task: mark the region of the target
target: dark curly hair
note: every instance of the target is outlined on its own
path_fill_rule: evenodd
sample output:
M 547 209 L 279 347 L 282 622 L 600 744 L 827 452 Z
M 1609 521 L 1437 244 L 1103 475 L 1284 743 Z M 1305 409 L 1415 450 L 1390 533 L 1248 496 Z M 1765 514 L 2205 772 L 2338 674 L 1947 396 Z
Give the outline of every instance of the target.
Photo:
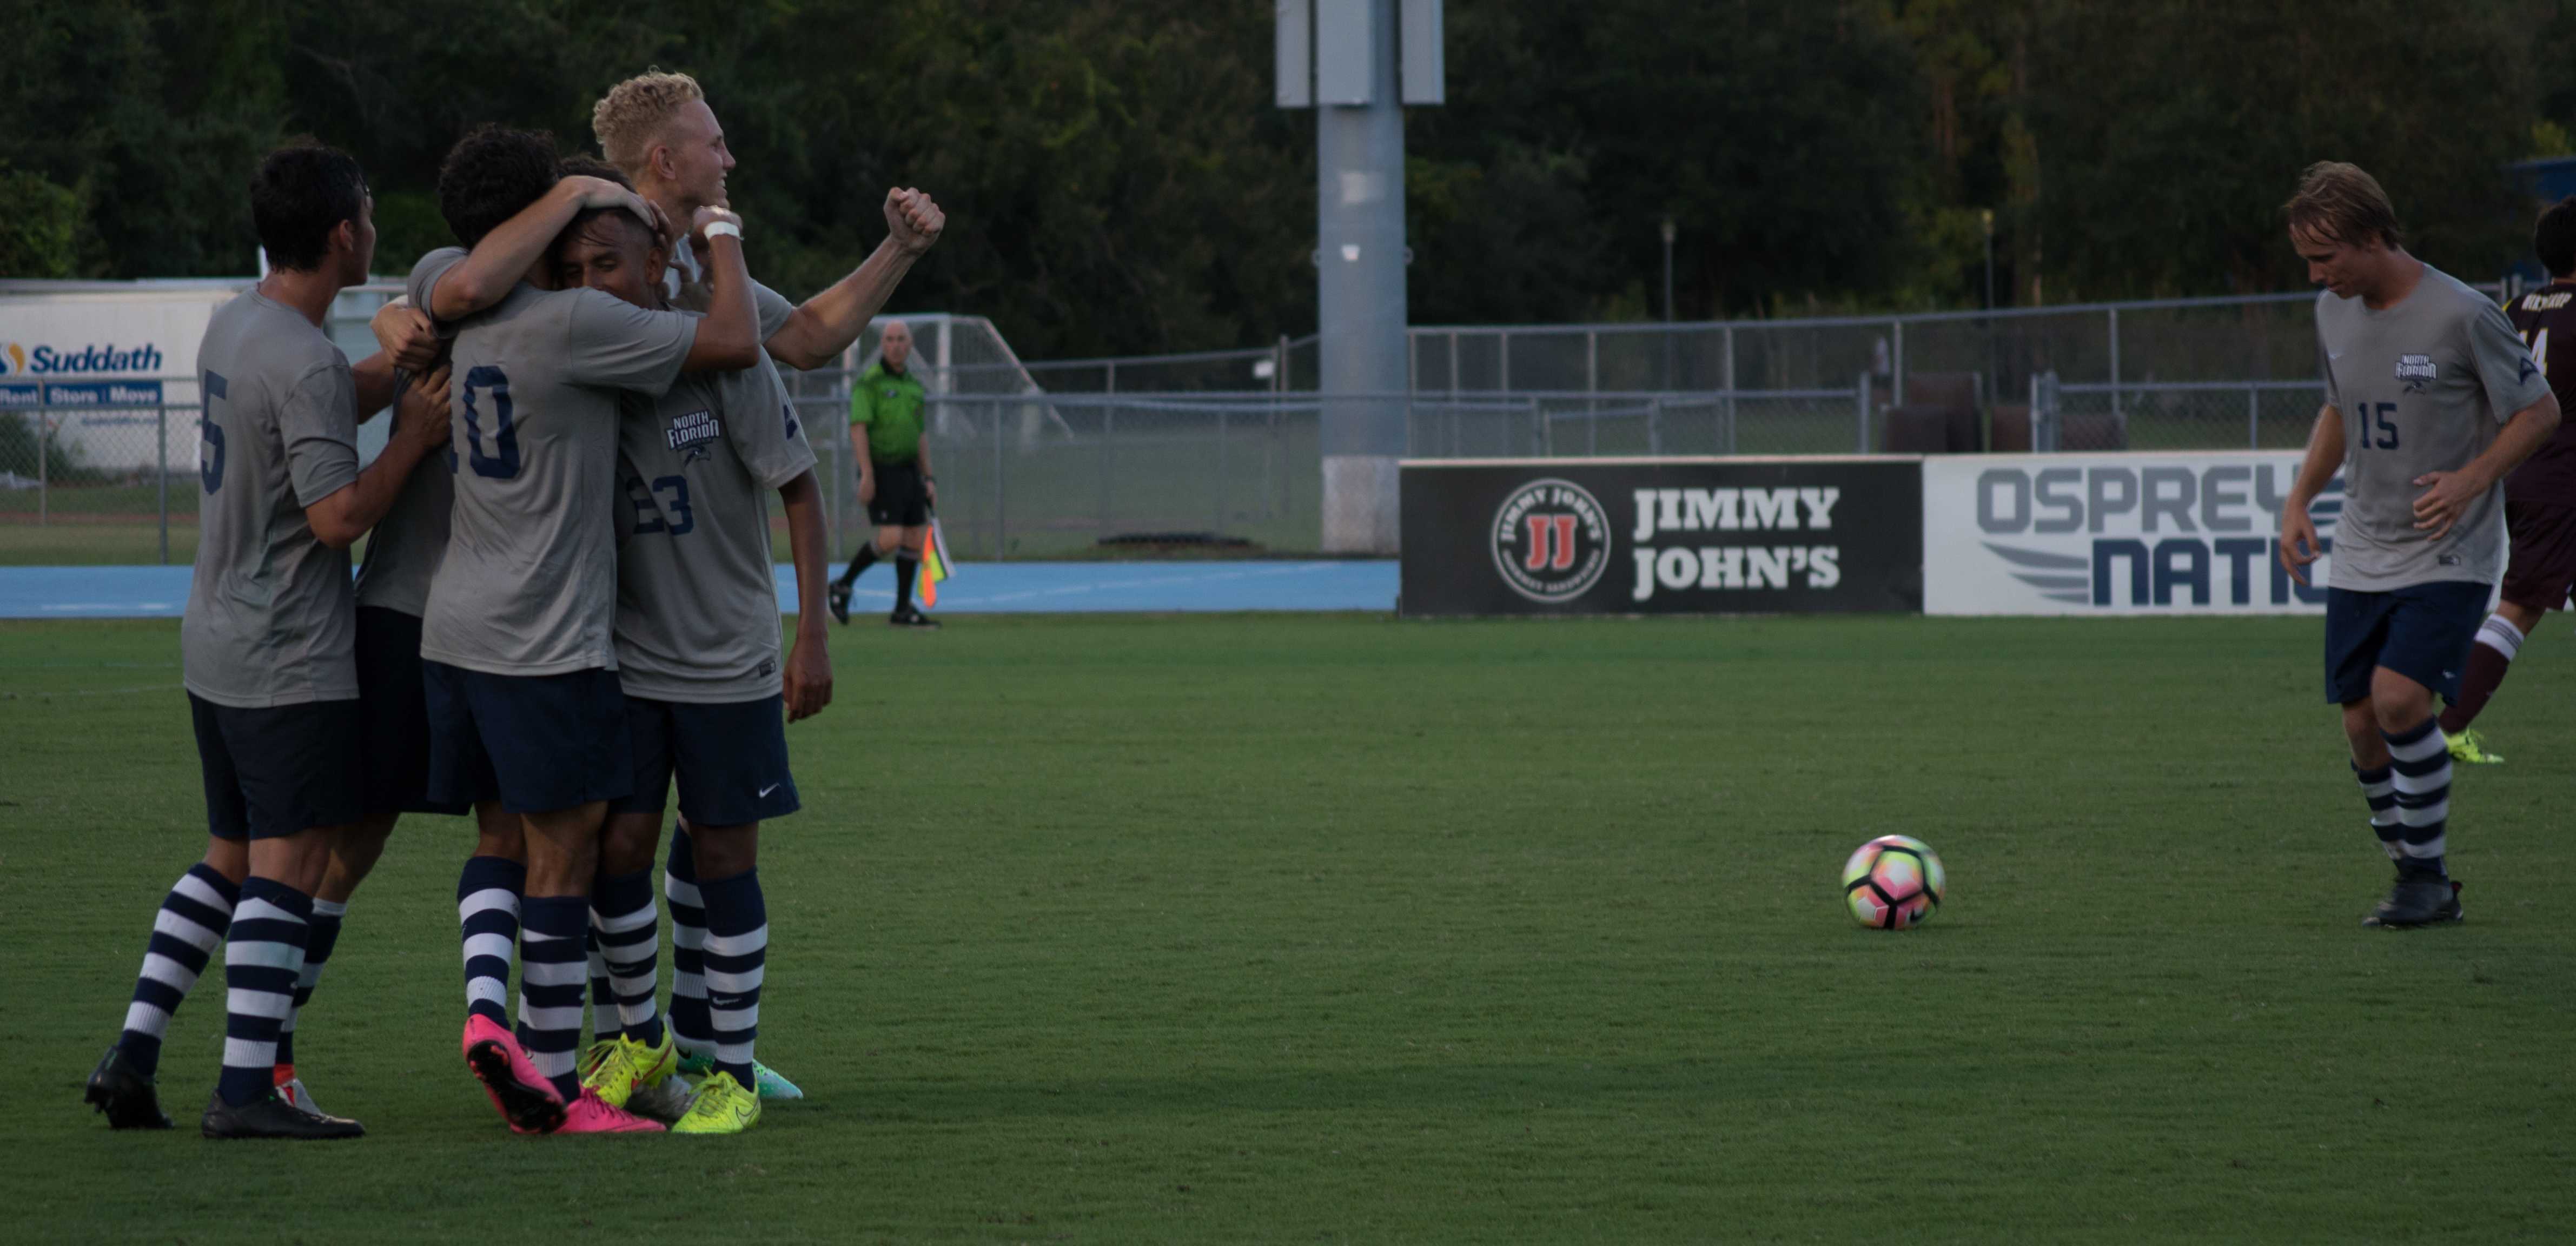
M 601 159 L 584 153 L 576 153 L 562 158 L 558 170 L 561 177 L 586 176 L 600 178 L 617 184 L 631 191 L 635 189 L 633 182 L 623 171 Z
M 2576 195 L 2556 202 L 2539 216 L 2534 233 L 2534 248 L 2541 262 L 2553 278 L 2564 279 L 2576 274 Z
M 308 272 L 317 268 L 327 252 L 332 231 L 342 222 L 358 220 L 368 191 L 359 162 L 347 153 L 320 144 L 300 143 L 274 151 L 265 158 L 249 183 L 254 232 L 273 267 Z
M 452 147 L 441 167 L 437 189 L 441 212 L 460 244 L 470 249 L 492 230 L 545 195 L 558 179 L 558 157 L 552 135 L 487 124 L 470 131 Z

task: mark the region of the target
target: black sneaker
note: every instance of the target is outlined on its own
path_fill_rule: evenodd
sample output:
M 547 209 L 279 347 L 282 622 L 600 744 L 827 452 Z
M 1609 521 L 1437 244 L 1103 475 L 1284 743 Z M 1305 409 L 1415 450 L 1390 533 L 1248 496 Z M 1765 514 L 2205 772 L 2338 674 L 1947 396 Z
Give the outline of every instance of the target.
M 829 588 L 827 595 L 827 607 L 838 624 L 846 625 L 850 618 L 849 609 L 852 593 L 851 585 L 840 583 L 834 583 Z
M 111 1046 L 103 1056 L 86 1084 L 85 1101 L 106 1116 L 111 1129 L 172 1129 L 174 1123 L 159 1107 L 155 1080 L 134 1069 L 119 1046 Z
M 889 626 L 899 627 L 935 629 L 942 625 L 924 614 L 918 608 L 906 606 L 895 611 L 889 617 Z
M 299 1109 L 273 1090 L 247 1105 L 227 1105 L 218 1094 L 211 1098 L 201 1123 L 202 1135 L 210 1139 L 272 1139 L 325 1140 L 364 1137 L 365 1130 L 357 1121 Z
M 2460 884 L 2444 878 L 2401 878 L 2363 924 L 2370 927 L 2402 929 L 2464 920 L 2464 911 L 2458 899 Z

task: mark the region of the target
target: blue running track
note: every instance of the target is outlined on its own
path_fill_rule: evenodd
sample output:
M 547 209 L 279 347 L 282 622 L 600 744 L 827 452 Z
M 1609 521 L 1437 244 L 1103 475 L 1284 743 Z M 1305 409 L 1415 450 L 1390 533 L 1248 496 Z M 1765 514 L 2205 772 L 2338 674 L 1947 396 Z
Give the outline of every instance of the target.
M 1391 561 L 1222 561 L 1162 563 L 1104 562 L 965 564 L 941 587 L 938 613 L 1329 611 L 1393 611 L 1398 589 L 1397 565 Z M 0 618 L 176 618 L 185 610 L 192 568 L 182 566 L 93 566 L 89 567 L 0 567 Z M 889 613 L 893 594 L 892 567 L 872 568 L 857 582 L 853 615 Z M 789 567 L 778 567 L 778 590 L 782 613 L 798 609 Z

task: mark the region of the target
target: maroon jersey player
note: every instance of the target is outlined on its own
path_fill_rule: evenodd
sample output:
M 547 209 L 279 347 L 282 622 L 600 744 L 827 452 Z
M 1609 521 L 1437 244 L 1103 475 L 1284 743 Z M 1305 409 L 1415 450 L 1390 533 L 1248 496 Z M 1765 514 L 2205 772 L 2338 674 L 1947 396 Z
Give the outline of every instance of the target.
M 2501 762 L 2469 728 L 2504 678 L 2521 644 L 2546 612 L 2564 607 L 2576 582 L 2576 420 L 2569 420 L 2506 480 L 2506 518 L 2510 551 L 2497 610 L 2483 625 L 2472 648 L 2459 699 L 2440 718 L 2454 759 L 2465 762 Z M 2506 312 L 2564 407 L 2576 401 L 2576 196 L 2549 207 L 2540 217 L 2533 234 L 2536 252 L 2553 279 L 2549 284 L 2513 299 Z

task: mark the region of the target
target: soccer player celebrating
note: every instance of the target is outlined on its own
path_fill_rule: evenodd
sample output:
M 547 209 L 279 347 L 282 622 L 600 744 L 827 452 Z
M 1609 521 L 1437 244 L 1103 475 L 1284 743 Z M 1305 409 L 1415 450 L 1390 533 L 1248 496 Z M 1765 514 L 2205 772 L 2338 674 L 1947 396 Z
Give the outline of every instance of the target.
M 884 330 L 879 361 L 852 385 L 848 428 L 859 469 L 859 498 L 876 526 L 875 542 L 858 550 L 832 587 L 829 605 L 836 619 L 846 625 L 852 586 L 858 576 L 882 557 L 894 558 L 897 592 L 890 625 L 928 628 L 938 625 L 915 607 L 912 600 L 935 494 L 921 412 L 926 390 L 906 369 L 913 342 L 907 325 L 895 320 Z
M 428 796 L 446 802 L 497 797 L 522 820 L 527 866 L 520 920 L 521 998 L 516 1038 L 479 1011 L 468 1022 L 466 1057 L 515 1128 L 537 1132 L 626 1132 L 661 1128 L 582 1092 L 575 1072 L 590 894 L 607 802 L 631 791 L 631 749 L 615 666 L 613 505 L 619 392 L 661 394 L 685 371 L 738 369 L 758 362 L 759 349 L 736 217 L 722 209 L 700 209 L 692 225 L 718 227 L 710 242 L 713 310 L 704 318 L 642 309 L 593 290 L 545 290 L 542 259 L 488 308 L 461 321 L 454 342 L 456 470 L 450 541 L 432 581 L 421 635 L 432 742 Z M 534 135 L 515 141 L 551 163 L 551 144 Z M 427 299 L 435 315 L 446 309 L 435 288 Z
M 336 842 L 315 905 L 311 947 L 281 1039 L 277 1081 L 292 1101 L 314 1110 L 310 1095 L 293 1073 L 289 1043 L 350 897 L 372 869 L 401 813 L 464 813 L 467 803 L 431 801 L 427 794 L 429 730 L 420 654 L 421 621 L 433 575 L 448 543 L 453 470 L 441 459 L 415 468 L 394 504 L 372 531 L 356 587 L 356 656 L 360 693 L 364 819 Z M 472 261 L 462 247 L 437 248 L 416 264 L 405 295 L 380 310 L 372 326 L 386 355 L 405 368 L 423 371 L 443 359 L 457 319 L 498 300 L 544 252 L 564 223 L 586 207 L 617 203 L 649 220 L 653 210 L 627 189 L 587 180 L 557 182 L 551 146 L 508 131 L 487 128 L 460 139 L 444 161 L 439 187 L 441 212 L 460 242 L 470 246 L 493 239 Z M 493 799 L 472 803 L 481 839 L 460 883 L 460 921 L 466 927 L 469 1005 L 506 1027 L 506 990 L 525 874 L 519 818 Z
M 2505 514 L 2509 551 L 2497 610 L 2482 624 L 2468 658 L 2460 694 L 2439 720 L 2454 759 L 2471 763 L 2499 763 L 2471 726 L 2505 677 L 2523 642 L 2545 613 L 2565 605 L 2576 582 L 2576 422 L 2562 422 L 2557 432 L 2505 480 Z M 2553 281 L 2513 302 L 2507 312 L 2563 410 L 2576 392 L 2576 196 L 2547 208 L 2534 229 L 2534 247 Z
M 674 223 L 685 223 L 699 207 L 727 207 L 726 176 L 736 165 L 721 128 L 698 83 L 686 74 L 651 72 L 617 83 L 593 106 L 593 132 L 607 161 L 624 172 L 638 191 Z M 888 192 L 883 209 L 889 233 L 872 254 L 849 274 L 799 307 L 764 285 L 753 284 L 762 340 L 774 359 L 801 370 L 832 364 L 858 338 L 916 260 L 939 239 L 945 216 L 928 194 L 907 187 Z M 707 310 L 709 292 L 696 238 L 676 239 L 663 282 L 672 306 L 691 311 Z
M 818 712 L 829 701 L 831 680 L 819 610 L 804 609 L 782 675 L 765 490 L 783 496 L 802 601 L 815 601 L 825 580 L 824 525 L 812 454 L 774 367 L 765 359 L 749 370 L 688 375 L 657 399 L 630 398 L 619 441 L 627 506 L 621 508 L 615 635 L 636 767 L 634 793 L 613 805 L 595 899 L 625 1032 L 596 1046 L 584 1074 L 584 1087 L 612 1104 L 671 1074 L 677 1061 L 661 1026 L 637 1034 L 636 1016 L 651 1017 L 651 977 L 617 971 L 627 923 L 614 915 L 640 906 L 650 938 L 650 868 L 674 775 L 688 827 L 695 904 L 704 919 L 703 975 L 710 992 L 711 1067 L 674 1132 L 738 1133 L 761 1115 L 753 1055 L 768 922 L 754 861 L 759 823 L 798 809 L 782 723 Z M 560 285 L 598 290 L 647 308 L 663 306 L 664 243 L 629 214 L 593 211 L 578 219 L 557 247 Z
M 2392 205 L 2375 179 L 2351 164 L 2312 165 L 2285 208 L 2292 242 L 2323 291 L 2315 312 L 2327 401 L 2314 424 L 2304 463 L 2282 511 L 2278 557 L 2298 580 L 2324 550 L 2307 509 L 2340 467 L 2347 487 L 2329 581 L 2325 653 L 2328 697 L 2341 705 L 2354 768 L 2382 847 L 2398 867 L 2396 883 L 2365 924 L 2400 928 L 2461 919 L 2462 909 L 2445 864 L 2451 761 L 2432 707 L 2436 692 L 2452 697 L 2502 561 L 2499 482 L 2550 437 L 2560 423 L 2559 406 L 2502 311 L 2473 289 L 2406 253 Z
M 448 439 L 431 386 L 411 389 L 385 451 L 362 471 L 355 444 L 358 411 L 380 408 L 392 393 L 392 369 L 380 355 L 355 370 L 320 327 L 340 290 L 365 280 L 375 241 L 371 198 L 356 160 L 326 147 L 292 147 L 269 155 L 251 182 L 252 219 L 273 271 L 213 315 L 198 355 L 204 401 L 199 452 L 201 539 L 182 631 L 182 666 L 201 758 L 211 837 L 204 861 L 180 880 L 159 912 L 124 1034 L 90 1079 L 85 1095 L 118 1128 L 168 1128 L 151 1080 L 167 1019 L 206 965 L 215 941 L 226 940 L 227 1023 L 221 1077 L 201 1123 L 206 1137 L 327 1139 L 362 1136 L 358 1123 L 305 1110 L 280 1093 L 275 1081 L 277 1042 L 304 962 L 317 888 L 335 839 L 360 817 L 353 590 L 347 548 L 386 512 L 414 465 Z
M 719 123 L 697 81 L 685 74 L 649 72 L 616 84 L 595 104 L 591 123 L 602 153 L 671 223 L 685 222 L 700 207 L 727 205 L 726 175 L 736 166 Z M 752 287 L 762 341 L 775 361 L 808 370 L 834 362 L 860 336 L 913 263 L 939 239 L 945 219 L 931 195 L 900 187 L 888 192 L 882 209 L 889 233 L 871 255 L 846 277 L 799 306 L 755 281 Z M 706 935 L 693 881 L 691 841 L 685 829 L 675 832 L 663 886 L 672 908 L 674 971 L 670 1020 L 682 1053 L 681 1071 L 697 1074 L 711 1070 L 714 1039 L 707 1028 L 708 998 L 700 959 Z M 662 282 L 670 307 L 705 312 L 709 305 L 700 238 L 673 238 Z M 613 895 L 601 912 L 602 926 L 626 926 L 619 936 L 649 947 L 657 937 L 650 927 L 650 903 L 621 915 Z M 793 1083 L 755 1062 L 760 1094 L 766 1098 L 801 1098 Z

